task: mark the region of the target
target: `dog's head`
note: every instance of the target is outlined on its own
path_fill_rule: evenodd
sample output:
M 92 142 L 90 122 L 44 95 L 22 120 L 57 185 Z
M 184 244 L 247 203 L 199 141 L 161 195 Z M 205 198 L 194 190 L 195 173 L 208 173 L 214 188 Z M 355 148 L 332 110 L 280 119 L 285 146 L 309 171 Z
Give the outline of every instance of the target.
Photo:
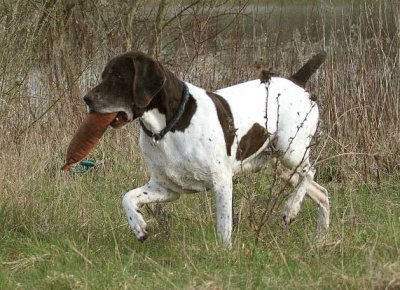
M 89 112 L 105 113 L 118 112 L 116 119 L 110 124 L 115 128 L 121 127 L 136 118 L 150 104 L 152 100 L 162 88 L 166 80 L 165 72 L 161 65 L 155 60 L 145 54 L 138 52 L 130 52 L 117 56 L 109 61 L 101 75 L 102 81 L 95 87 L 88 92 L 84 97 Z

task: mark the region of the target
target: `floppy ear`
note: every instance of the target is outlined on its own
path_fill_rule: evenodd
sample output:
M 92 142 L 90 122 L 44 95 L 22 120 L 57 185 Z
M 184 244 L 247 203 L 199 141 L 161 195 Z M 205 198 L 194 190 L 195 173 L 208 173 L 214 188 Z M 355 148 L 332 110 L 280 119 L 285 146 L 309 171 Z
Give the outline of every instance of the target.
M 165 75 L 161 66 L 158 62 L 146 55 L 142 54 L 137 54 L 132 56 L 134 67 L 133 94 L 133 98 L 135 105 L 139 108 L 144 108 L 149 105 L 154 96 L 161 90 L 166 79 Z

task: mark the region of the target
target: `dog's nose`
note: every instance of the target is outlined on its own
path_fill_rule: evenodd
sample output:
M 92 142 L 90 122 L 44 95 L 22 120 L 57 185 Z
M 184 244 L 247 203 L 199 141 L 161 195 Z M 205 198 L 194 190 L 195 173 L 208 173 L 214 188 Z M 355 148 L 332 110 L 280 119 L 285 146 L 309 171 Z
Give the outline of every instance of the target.
M 84 101 L 88 106 L 91 105 L 92 101 L 92 99 L 90 95 L 88 94 L 86 94 L 83 98 Z

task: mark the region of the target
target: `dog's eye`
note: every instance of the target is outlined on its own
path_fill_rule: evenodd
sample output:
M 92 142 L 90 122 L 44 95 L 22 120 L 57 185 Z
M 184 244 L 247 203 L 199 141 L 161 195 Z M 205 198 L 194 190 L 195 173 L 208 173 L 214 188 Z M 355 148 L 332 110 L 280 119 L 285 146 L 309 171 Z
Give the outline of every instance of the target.
M 118 72 L 114 72 L 113 75 L 116 79 L 122 80 L 123 79 L 122 74 L 121 74 Z

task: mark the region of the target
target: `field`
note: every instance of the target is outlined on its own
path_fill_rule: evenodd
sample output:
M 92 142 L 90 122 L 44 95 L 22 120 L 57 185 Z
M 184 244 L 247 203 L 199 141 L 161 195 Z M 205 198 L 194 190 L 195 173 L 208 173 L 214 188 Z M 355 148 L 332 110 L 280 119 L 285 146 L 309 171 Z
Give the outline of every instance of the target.
M 19 1 L 3 0 L 0 6 L 0 289 L 400 289 L 400 7 L 397 1 L 226 1 L 84 1 Z M 99 80 L 102 68 L 110 57 L 127 50 L 139 50 L 150 53 L 161 61 L 182 79 L 211 90 L 256 78 L 256 66 L 274 69 L 279 75 L 288 76 L 301 66 L 316 51 L 327 50 L 327 60 L 309 82 L 308 89 L 317 98 L 321 114 L 321 122 L 312 158 L 317 168 L 316 180 L 329 190 L 331 205 L 331 227 L 328 239 L 322 243 L 315 240 L 317 210 L 310 200 L 305 201 L 297 219 L 288 228 L 281 223 L 282 204 L 290 191 L 285 184 L 274 180 L 273 167 L 256 174 L 242 174 L 235 179 L 234 194 L 235 227 L 233 248 L 229 252 L 217 243 L 214 220 L 215 214 L 213 194 L 208 192 L 182 196 L 178 201 L 162 206 L 148 206 L 143 209 L 150 228 L 150 238 L 143 243 L 136 241 L 127 224 L 121 205 L 123 193 L 148 181 L 148 174 L 137 143 L 139 131 L 135 122 L 119 130 L 108 130 L 90 157 L 98 166 L 84 174 L 60 173 L 67 145 L 86 112 L 81 97 Z

